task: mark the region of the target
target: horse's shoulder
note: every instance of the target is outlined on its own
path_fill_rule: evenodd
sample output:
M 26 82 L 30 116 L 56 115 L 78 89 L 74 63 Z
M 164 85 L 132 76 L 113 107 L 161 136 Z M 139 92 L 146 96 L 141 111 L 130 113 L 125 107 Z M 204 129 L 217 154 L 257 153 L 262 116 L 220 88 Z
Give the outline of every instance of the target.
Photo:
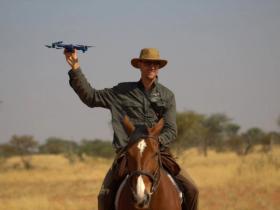
M 164 169 L 162 169 L 162 174 L 161 174 L 162 176 L 161 177 L 163 178 L 164 186 L 169 186 L 169 188 L 173 188 L 174 190 L 174 192 L 178 193 L 179 197 L 182 203 L 183 196 L 182 191 L 181 191 L 179 186 L 177 182 L 176 181 L 175 177 L 173 176 Z

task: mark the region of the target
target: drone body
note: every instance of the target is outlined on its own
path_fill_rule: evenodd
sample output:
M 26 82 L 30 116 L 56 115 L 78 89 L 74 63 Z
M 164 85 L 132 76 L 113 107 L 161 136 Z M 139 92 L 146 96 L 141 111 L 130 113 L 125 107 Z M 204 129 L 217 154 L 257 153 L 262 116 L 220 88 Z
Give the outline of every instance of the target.
M 92 47 L 94 46 L 81 45 L 65 44 L 63 44 L 63 41 L 57 41 L 59 42 L 55 42 L 50 45 L 45 45 L 46 47 L 51 48 L 60 49 L 64 48 L 66 51 L 70 52 L 74 52 L 75 49 L 78 50 L 82 51 L 84 53 L 89 49 L 87 48 Z

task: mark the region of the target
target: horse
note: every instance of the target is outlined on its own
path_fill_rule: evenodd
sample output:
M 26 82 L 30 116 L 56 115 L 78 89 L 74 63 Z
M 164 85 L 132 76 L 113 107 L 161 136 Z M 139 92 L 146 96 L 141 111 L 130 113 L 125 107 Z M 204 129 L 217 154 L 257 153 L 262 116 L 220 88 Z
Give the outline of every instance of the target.
M 144 209 L 155 210 L 181 210 L 181 200 L 178 189 L 175 185 L 174 181 L 170 178 L 167 172 L 163 169 L 160 156 L 160 144 L 158 140 L 158 137 L 164 125 L 163 118 L 151 128 L 148 128 L 144 126 L 136 128 L 126 116 L 124 119 L 124 126 L 126 129 L 129 136 L 129 141 L 125 149 L 126 165 L 126 176 L 119 189 L 116 196 L 115 205 L 115 210 L 140 210 Z

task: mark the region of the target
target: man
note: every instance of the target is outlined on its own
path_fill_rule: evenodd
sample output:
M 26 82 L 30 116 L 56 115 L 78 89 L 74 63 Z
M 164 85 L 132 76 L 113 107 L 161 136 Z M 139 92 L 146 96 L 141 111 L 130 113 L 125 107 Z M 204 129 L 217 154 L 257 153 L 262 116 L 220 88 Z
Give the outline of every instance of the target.
M 174 160 L 168 149 L 170 142 L 175 139 L 177 134 L 176 117 L 176 107 L 174 94 L 167 88 L 162 85 L 158 82 L 158 71 L 167 64 L 167 60 L 161 59 L 158 50 L 154 48 L 146 48 L 141 50 L 139 58 L 133 58 L 131 61 L 132 66 L 140 70 L 141 76 L 139 82 L 131 82 L 121 83 L 111 88 L 100 90 L 92 88 L 81 71 L 76 51 L 73 53 L 65 52 L 66 60 L 72 69 L 69 72 L 71 86 L 83 102 L 90 107 L 101 107 L 109 109 L 112 115 L 112 124 L 114 132 L 113 146 L 118 154 L 116 160 L 128 141 L 128 137 L 122 122 L 124 115 L 127 115 L 134 125 L 145 125 L 151 128 L 162 116 L 165 123 L 158 140 L 161 146 L 161 154 L 163 158 L 163 165 L 165 165 L 165 160 L 167 159 L 174 163 Z M 116 173 L 118 161 L 114 161 L 113 165 L 106 175 L 98 197 L 98 210 L 107 210 L 114 209 L 114 202 L 115 194 L 119 186 L 121 179 L 115 179 L 114 176 Z M 181 169 L 181 172 L 173 175 L 184 195 L 183 209 L 193 210 L 197 208 L 198 190 L 193 181 L 185 171 Z

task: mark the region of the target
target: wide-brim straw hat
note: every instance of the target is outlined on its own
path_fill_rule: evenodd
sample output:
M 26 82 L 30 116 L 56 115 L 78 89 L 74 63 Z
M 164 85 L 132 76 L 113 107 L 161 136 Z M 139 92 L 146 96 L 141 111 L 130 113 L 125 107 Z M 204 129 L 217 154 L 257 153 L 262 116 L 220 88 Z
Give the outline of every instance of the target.
M 159 64 L 159 68 L 163 68 L 167 63 L 168 61 L 164 59 L 161 59 L 160 56 L 159 51 L 155 48 L 145 48 L 141 50 L 139 58 L 133 58 L 131 61 L 131 65 L 136 68 L 139 68 L 139 63 L 142 61 L 154 61 L 158 63 Z

